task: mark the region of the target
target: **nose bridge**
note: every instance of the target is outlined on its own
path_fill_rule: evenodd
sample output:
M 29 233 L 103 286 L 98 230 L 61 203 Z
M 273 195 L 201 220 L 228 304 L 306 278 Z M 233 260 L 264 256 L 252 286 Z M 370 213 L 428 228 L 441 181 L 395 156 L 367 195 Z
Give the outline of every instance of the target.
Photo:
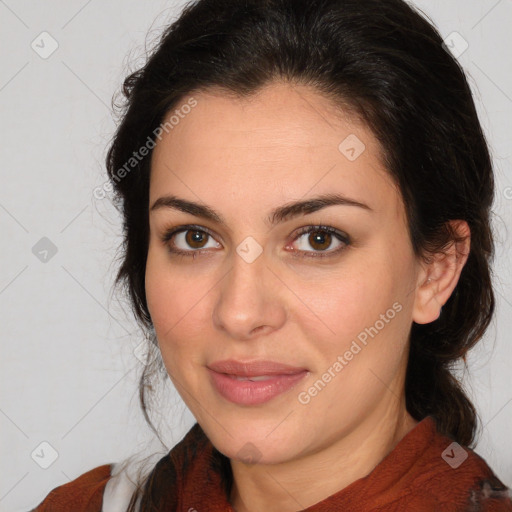
M 262 247 L 253 237 L 247 237 L 237 247 L 233 257 L 231 269 L 223 280 L 216 301 L 213 312 L 213 322 L 216 327 L 225 331 L 233 338 L 242 340 L 250 338 L 253 331 L 272 330 L 280 328 L 285 319 L 285 308 L 276 289 L 275 277 L 267 267 L 268 263 Z

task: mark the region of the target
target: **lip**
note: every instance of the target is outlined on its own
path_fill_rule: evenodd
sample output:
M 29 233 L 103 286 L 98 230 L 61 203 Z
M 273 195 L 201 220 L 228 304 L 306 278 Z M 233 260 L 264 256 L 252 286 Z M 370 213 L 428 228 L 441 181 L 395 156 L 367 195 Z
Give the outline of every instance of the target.
M 215 372 L 244 377 L 251 377 L 265 375 L 289 375 L 296 374 L 307 370 L 303 367 L 293 366 L 272 361 L 263 360 L 259 360 L 244 362 L 231 359 L 229 360 L 218 361 L 208 365 L 207 367 Z
M 241 405 L 258 405 L 269 401 L 275 397 L 291 389 L 309 373 L 307 368 L 292 366 L 272 361 L 258 361 L 244 362 L 233 360 L 225 360 L 213 363 L 207 366 L 214 387 L 218 393 L 228 401 Z M 255 381 L 247 380 L 238 380 L 267 375 L 268 379 Z

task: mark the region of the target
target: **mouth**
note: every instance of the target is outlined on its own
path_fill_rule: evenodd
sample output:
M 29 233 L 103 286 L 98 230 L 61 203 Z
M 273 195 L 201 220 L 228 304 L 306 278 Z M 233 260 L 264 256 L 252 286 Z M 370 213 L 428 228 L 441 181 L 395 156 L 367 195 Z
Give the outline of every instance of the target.
M 242 362 L 233 360 L 217 361 L 207 366 L 213 387 L 219 395 L 230 402 L 240 405 L 256 405 L 265 403 L 295 387 L 309 372 L 306 368 L 287 365 L 271 361 L 262 361 Z

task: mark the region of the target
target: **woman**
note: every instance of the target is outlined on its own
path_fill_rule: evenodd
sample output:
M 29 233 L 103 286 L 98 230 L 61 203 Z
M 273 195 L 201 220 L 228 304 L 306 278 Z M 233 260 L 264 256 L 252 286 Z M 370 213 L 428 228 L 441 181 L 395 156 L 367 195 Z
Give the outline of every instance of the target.
M 511 493 L 473 450 L 477 419 L 475 408 L 450 370 L 484 334 L 495 309 L 489 269 L 494 248 L 489 219 L 494 187 L 491 161 L 466 78 L 435 29 L 403 0 L 200 0 L 186 7 L 179 19 L 168 28 L 145 66 L 125 80 L 126 110 L 107 157 L 108 175 L 124 217 L 124 255 L 117 281 L 126 285 L 137 318 L 148 336 L 151 356 L 139 386 L 145 415 L 148 389 L 160 363 L 198 422 L 183 440 L 132 483 L 122 465 L 103 465 L 52 491 L 35 510 L 225 511 L 429 511 L 512 510 Z

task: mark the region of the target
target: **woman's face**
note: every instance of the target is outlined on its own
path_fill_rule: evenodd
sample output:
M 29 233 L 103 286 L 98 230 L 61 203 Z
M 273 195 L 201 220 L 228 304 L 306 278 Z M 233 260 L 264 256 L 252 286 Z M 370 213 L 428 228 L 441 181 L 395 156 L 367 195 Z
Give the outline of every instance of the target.
M 416 290 L 424 274 L 412 251 L 401 197 L 384 168 L 376 139 L 365 125 L 335 113 L 332 103 L 308 87 L 273 83 L 250 99 L 238 100 L 210 91 L 193 95 L 195 107 L 181 110 L 168 133 L 164 133 L 153 152 L 150 191 L 150 237 L 146 274 L 147 302 L 167 372 L 189 408 L 214 445 L 230 458 L 271 463 L 283 462 L 324 449 L 361 428 L 373 428 L 381 421 L 404 412 L 403 394 L 409 331 L 414 318 Z M 314 203 L 305 209 L 284 207 L 327 195 L 345 197 L 346 204 Z M 164 240 L 167 231 L 183 230 Z M 226 360 L 241 363 L 222 365 Z

